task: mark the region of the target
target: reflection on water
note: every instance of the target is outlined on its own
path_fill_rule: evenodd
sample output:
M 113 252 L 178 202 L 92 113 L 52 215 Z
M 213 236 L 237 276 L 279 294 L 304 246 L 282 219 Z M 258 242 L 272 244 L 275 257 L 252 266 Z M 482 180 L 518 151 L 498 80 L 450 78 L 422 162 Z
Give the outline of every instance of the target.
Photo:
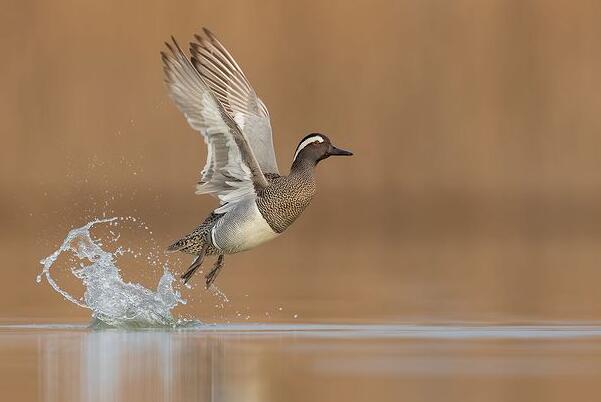
M 569 397 L 601 395 L 601 327 L 496 327 L 426 326 L 264 326 L 239 325 L 209 327 L 203 330 L 151 331 L 90 330 L 84 327 L 66 326 L 62 327 L 0 326 L 0 385 L 7 400 L 76 401 L 263 401 L 361 401 L 371 399 L 382 401 L 412 400 L 427 401 L 565 400 Z

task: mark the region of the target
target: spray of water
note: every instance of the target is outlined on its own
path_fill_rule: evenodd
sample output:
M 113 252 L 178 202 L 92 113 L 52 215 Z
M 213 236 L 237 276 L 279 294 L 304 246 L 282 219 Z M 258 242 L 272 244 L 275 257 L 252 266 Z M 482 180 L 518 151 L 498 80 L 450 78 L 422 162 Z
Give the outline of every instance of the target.
M 139 284 L 125 282 L 116 263 L 118 256 L 123 254 L 123 250 L 119 249 L 114 253 L 104 250 L 100 242 L 92 237 L 90 231 L 94 226 L 103 224 L 116 227 L 124 218 L 95 219 L 82 227 L 71 230 L 60 247 L 53 253 L 41 261 L 43 268 L 37 279 L 38 284 L 44 277 L 51 286 L 67 300 L 81 307 L 92 310 L 93 326 L 123 327 L 127 328 L 144 327 L 186 327 L 198 325 L 200 322 L 174 318 L 171 312 L 173 308 L 186 302 L 172 286 L 175 279 L 166 265 L 155 292 Z M 52 268 L 63 253 L 73 254 L 80 262 L 79 266 L 71 269 L 72 273 L 81 280 L 85 288 L 84 296 L 78 299 L 60 287 L 51 275 Z

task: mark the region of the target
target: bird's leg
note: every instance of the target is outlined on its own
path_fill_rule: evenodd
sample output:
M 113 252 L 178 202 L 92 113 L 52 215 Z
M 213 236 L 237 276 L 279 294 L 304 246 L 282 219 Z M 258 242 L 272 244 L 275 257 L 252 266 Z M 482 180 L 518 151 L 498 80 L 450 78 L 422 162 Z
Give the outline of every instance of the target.
M 215 280 L 221 268 L 223 267 L 224 263 L 224 256 L 223 254 L 219 255 L 219 256 L 212 269 L 205 277 L 206 281 L 206 288 L 209 289 Z
M 188 269 L 180 278 L 184 280 L 184 284 L 188 284 L 187 283 L 201 265 L 203 261 L 208 247 L 208 243 L 205 243 L 202 248 L 200 253 L 189 268 Z

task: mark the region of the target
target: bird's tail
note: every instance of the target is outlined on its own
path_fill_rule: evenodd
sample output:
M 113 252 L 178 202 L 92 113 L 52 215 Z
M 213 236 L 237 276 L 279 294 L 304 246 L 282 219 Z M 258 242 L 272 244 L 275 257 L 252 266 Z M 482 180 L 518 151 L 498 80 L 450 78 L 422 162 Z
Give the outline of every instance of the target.
M 166 250 L 168 252 L 180 251 L 192 254 L 198 254 L 203 246 L 206 244 L 210 244 L 209 239 L 211 229 L 224 214 L 211 213 L 195 230 L 170 245 Z
M 179 251 L 186 247 L 187 245 L 186 238 L 183 238 L 178 240 L 169 246 L 167 247 L 166 251 L 169 252 L 174 252 Z
M 188 252 L 196 255 L 195 251 L 199 251 L 205 243 L 203 236 L 201 236 L 196 233 L 192 233 L 180 239 L 175 242 L 167 247 L 166 251 L 169 252 L 177 252 L 175 251 Z

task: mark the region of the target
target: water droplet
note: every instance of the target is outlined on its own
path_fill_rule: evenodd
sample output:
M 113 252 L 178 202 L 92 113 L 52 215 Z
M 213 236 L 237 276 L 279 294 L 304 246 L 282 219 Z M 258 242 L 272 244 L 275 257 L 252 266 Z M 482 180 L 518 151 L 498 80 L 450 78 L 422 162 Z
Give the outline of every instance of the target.
M 82 227 L 73 229 L 69 232 L 60 248 L 41 262 L 45 270 L 36 277 L 36 282 L 41 282 L 42 275 L 46 275 L 47 282 L 68 301 L 82 307 L 91 309 L 93 318 L 111 326 L 127 327 L 131 325 L 140 326 L 174 326 L 177 322 L 170 311 L 179 304 L 186 304 L 179 293 L 171 287 L 175 279 L 166 267 L 155 292 L 135 282 L 125 282 L 121 276 L 116 257 L 131 249 L 121 246 L 113 253 L 103 249 L 100 242 L 91 238 L 90 229 L 95 225 L 100 223 L 107 224 L 118 218 L 111 219 L 95 220 Z M 57 282 L 51 277 L 50 272 L 54 264 L 62 253 L 73 253 L 81 259 L 80 270 L 72 270 L 73 274 L 82 281 L 86 290 L 85 297 L 75 297 L 61 288 Z M 134 257 L 144 257 L 148 254 L 134 253 Z M 111 233 L 114 239 L 118 237 L 120 233 Z

